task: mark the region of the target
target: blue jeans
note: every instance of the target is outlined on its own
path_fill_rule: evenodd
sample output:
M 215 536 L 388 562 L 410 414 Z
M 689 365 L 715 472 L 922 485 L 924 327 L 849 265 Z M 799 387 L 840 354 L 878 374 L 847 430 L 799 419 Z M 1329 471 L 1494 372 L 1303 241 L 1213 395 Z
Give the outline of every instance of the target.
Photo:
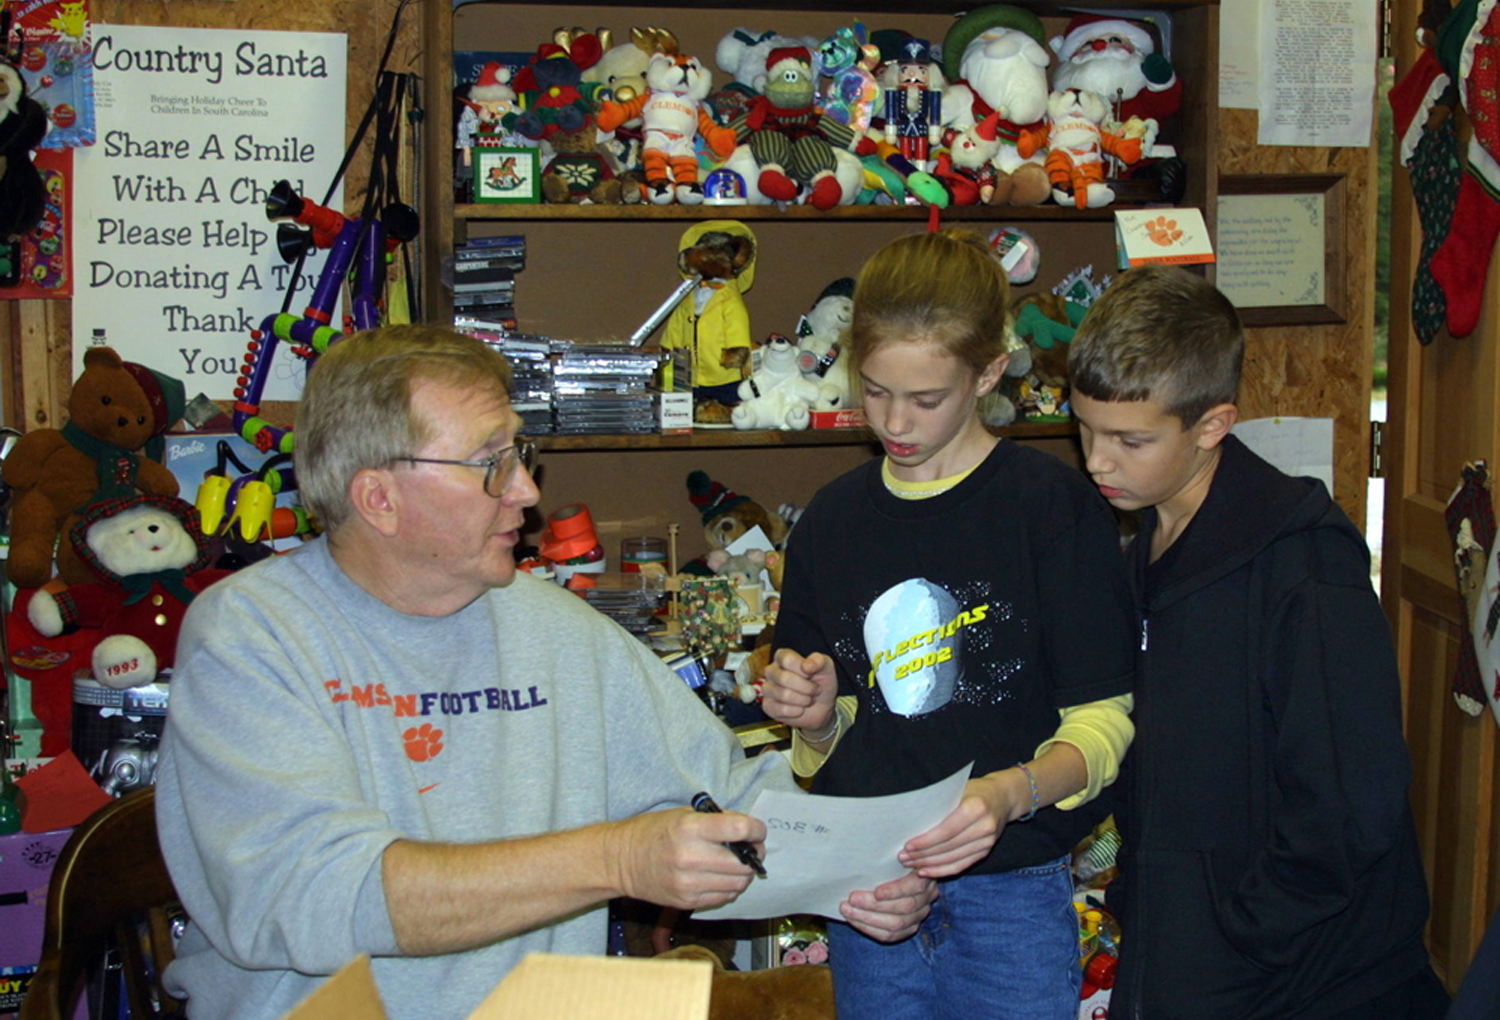
M 915 935 L 893 946 L 873 941 L 844 923 L 829 923 L 830 958 L 839 1020 L 1076 1020 L 1081 982 L 1078 917 L 1072 905 L 1072 882 L 1068 856 L 1051 863 L 998 874 L 967 875 L 943 882 L 931 912 Z

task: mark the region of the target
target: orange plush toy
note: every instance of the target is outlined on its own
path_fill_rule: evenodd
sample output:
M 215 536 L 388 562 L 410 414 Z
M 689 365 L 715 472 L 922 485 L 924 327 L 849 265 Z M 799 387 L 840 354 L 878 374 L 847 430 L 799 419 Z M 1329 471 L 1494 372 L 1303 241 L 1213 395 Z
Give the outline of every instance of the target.
M 9 577 L 20 588 L 38 588 L 51 578 L 54 548 L 85 506 L 102 499 L 133 494 L 176 496 L 180 486 L 168 469 L 142 451 L 180 418 L 185 403 L 182 383 L 137 364 L 124 362 L 112 348 L 91 348 L 84 356 L 85 369 L 73 386 L 68 403 L 70 421 L 61 429 L 37 429 L 21 437 L 3 463 L 3 478 L 13 491 Z M 66 543 L 57 550 L 57 574 L 70 585 L 93 580 L 93 574 Z
M 1155 135 L 1155 122 L 1134 121 L 1117 131 L 1107 124 L 1109 108 L 1104 97 L 1086 90 L 1069 89 L 1051 92 L 1048 101 L 1048 120 L 1044 127 L 1021 135 L 1017 151 L 1025 158 L 1045 146 L 1049 150 L 1045 165 L 1052 188 L 1053 199 L 1060 205 L 1073 205 L 1080 209 L 1104 207 L 1114 201 L 1115 193 L 1105 182 L 1104 154 L 1109 154 L 1129 167 L 1143 158 L 1143 138 Z

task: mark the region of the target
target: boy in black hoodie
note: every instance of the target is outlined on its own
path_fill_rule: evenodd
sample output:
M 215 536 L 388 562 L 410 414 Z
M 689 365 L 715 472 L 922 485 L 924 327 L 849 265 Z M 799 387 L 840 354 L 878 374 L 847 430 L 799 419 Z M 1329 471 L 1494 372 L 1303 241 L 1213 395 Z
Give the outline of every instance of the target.
M 1089 473 L 1112 506 L 1139 513 L 1140 528 L 1126 555 L 1142 625 L 1134 710 L 1137 739 L 1120 777 L 1121 875 L 1107 895 L 1123 926 L 1122 953 L 1110 1016 L 1129 1020 L 1439 1018 L 1447 1005 L 1422 943 L 1429 902 L 1407 795 L 1411 769 L 1402 734 L 1400 684 L 1387 623 L 1371 587 L 1365 541 L 1316 479 L 1287 477 L 1231 436 L 1245 339 L 1233 305 L 1203 278 L 1174 267 L 1146 266 L 1125 272 L 1090 309 L 1070 348 L 1072 399 Z

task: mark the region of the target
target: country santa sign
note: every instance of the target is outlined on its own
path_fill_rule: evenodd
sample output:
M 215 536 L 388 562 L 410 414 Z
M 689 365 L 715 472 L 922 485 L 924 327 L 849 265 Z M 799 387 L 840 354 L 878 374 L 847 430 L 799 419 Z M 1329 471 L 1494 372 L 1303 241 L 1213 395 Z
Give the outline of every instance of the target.
M 73 343 L 75 375 L 89 346 L 108 344 L 125 358 L 183 380 L 188 394 L 230 399 L 251 331 L 281 307 L 292 269 L 277 253 L 275 225 L 266 219 L 265 200 L 274 183 L 287 179 L 298 194 L 322 204 L 345 147 L 346 38 L 343 34 L 262 32 L 96 24 L 93 30 L 94 79 L 97 107 L 97 144 L 77 152 L 75 172 Z M 296 399 L 301 392 L 303 365 L 284 352 L 274 366 L 263 399 Z M 298 293 L 309 294 L 323 257 L 315 254 L 304 267 Z M 341 209 L 338 193 L 326 204 Z

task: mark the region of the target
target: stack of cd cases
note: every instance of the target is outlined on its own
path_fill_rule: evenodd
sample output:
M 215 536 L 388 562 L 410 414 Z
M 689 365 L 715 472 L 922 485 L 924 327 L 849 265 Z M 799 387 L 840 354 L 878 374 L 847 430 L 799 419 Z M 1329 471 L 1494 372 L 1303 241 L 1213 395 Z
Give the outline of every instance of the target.
M 621 573 L 603 573 L 592 575 L 573 575 L 588 578 L 588 584 L 570 588 L 596 610 L 611 618 L 626 630 L 644 641 L 648 635 L 662 627 L 662 622 L 656 619 L 656 614 L 665 604 L 665 576 L 661 574 Z
M 659 352 L 638 350 L 618 345 L 589 345 L 554 341 L 552 358 L 554 420 L 559 434 L 637 434 L 658 431 L 654 401 L 650 386 L 660 358 Z
M 550 355 L 554 343 L 547 338 L 536 335 L 495 331 L 493 324 L 456 316 L 454 328 L 484 341 L 497 349 L 508 359 L 512 375 L 511 398 L 513 408 L 522 419 L 522 432 L 530 435 L 549 434 L 555 432 L 553 378 Z

